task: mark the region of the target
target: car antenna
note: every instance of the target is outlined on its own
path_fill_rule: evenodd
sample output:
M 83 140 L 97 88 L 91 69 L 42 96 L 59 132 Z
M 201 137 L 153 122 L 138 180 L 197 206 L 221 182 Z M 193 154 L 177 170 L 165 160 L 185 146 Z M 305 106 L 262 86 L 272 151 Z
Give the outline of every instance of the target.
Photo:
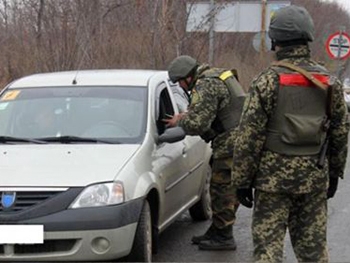
M 72 84 L 72 85 L 76 85 L 77 83 L 77 76 L 79 71 L 78 69 L 73 79 Z
M 83 61 L 85 57 L 86 52 L 84 52 L 82 57 L 81 57 L 80 61 L 78 65 L 78 67 L 76 71 L 76 73 L 73 79 L 72 84 L 72 85 L 76 85 L 77 83 L 77 77 L 81 67 Z
M 83 52 L 83 56 L 81 57 L 77 68 L 76 73 L 73 79 L 72 84 L 72 85 L 76 85 L 77 83 L 77 77 L 79 72 L 82 65 L 82 63 L 85 57 L 86 53 L 87 52 Z
M 83 52 L 83 56 L 81 57 L 77 68 L 76 73 L 73 79 L 72 84 L 72 85 L 76 85 L 77 83 L 77 77 L 81 67 L 83 61 L 85 57 L 86 52 Z
M 87 53 L 87 52 L 86 48 L 89 43 L 90 42 L 86 41 L 85 47 L 79 43 L 78 42 L 79 46 L 79 49 L 80 47 L 83 52 L 83 54 L 81 58 L 80 59 L 78 66 L 77 71 L 73 79 L 72 84 L 72 85 L 76 85 L 77 83 L 77 76 L 79 72 L 85 57 Z M 84 22 L 84 26 L 86 27 L 86 25 Z

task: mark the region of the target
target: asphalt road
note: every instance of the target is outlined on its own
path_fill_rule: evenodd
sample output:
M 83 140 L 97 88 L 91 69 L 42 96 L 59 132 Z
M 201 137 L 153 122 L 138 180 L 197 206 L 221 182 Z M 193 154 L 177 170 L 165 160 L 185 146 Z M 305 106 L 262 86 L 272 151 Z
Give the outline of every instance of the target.
M 197 246 L 191 244 L 190 240 L 193 235 L 202 234 L 211 222 L 193 222 L 188 213 L 184 213 L 182 217 L 160 235 L 159 253 L 153 257 L 153 262 L 252 262 L 252 252 L 253 248 L 252 244 L 250 227 L 252 210 L 243 207 L 239 207 L 237 220 L 233 230 L 237 245 L 237 251 L 200 251 Z M 340 180 L 338 190 L 335 197 L 329 200 L 328 213 L 328 243 L 330 262 L 350 262 L 350 166 L 350 162 L 348 158 L 345 176 L 345 180 Z M 285 243 L 284 263 L 296 262 L 296 260 L 288 237 L 287 235 Z

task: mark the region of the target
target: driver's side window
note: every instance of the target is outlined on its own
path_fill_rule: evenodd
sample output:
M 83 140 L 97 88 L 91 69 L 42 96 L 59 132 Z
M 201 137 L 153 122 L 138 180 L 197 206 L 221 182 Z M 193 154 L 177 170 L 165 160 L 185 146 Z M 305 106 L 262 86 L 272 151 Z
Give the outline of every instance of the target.
M 164 132 L 166 128 L 166 124 L 163 120 L 167 118 L 169 118 L 174 115 L 175 112 L 172 103 L 169 93 L 164 83 L 164 88 L 161 89 L 159 99 L 158 107 L 157 112 L 158 110 L 158 116 L 156 121 L 157 125 L 158 133 L 159 135 L 163 133 Z

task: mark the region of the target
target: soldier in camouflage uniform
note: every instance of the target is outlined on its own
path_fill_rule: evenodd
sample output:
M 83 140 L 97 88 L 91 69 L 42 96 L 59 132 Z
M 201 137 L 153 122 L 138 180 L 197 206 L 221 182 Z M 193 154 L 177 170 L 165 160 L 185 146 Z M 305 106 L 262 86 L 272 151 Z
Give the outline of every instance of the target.
M 199 248 L 203 250 L 236 250 L 236 245 L 233 236 L 233 227 L 236 217 L 235 215 L 239 205 L 236 198 L 236 193 L 232 180 L 231 173 L 233 146 L 237 133 L 237 128 L 241 114 L 245 95 L 237 80 L 231 71 L 215 68 L 211 68 L 207 65 L 199 65 L 196 60 L 189 56 L 178 56 L 169 66 L 169 77 L 174 83 L 179 81 L 179 85 L 187 91 L 191 91 L 191 103 L 187 113 L 174 116 L 172 119 L 165 120 L 169 126 L 174 126 L 178 125 L 182 127 L 188 135 L 199 135 L 207 142 L 212 142 L 213 155 L 212 174 L 210 188 L 213 216 L 211 225 L 204 235 L 192 237 L 192 242 L 199 245 Z
M 272 40 L 272 50 L 276 50 L 277 63 L 275 62 L 253 80 L 243 111 L 233 158 L 233 177 L 238 177 L 237 197 L 241 204 L 251 208 L 254 204 L 252 228 L 255 262 L 283 262 L 284 237 L 288 228 L 294 251 L 299 262 L 328 262 L 326 231 L 327 231 L 327 199 L 333 197 L 336 191 L 339 177 L 343 178 L 347 154 L 347 144 L 348 128 L 346 116 L 347 112 L 344 100 L 341 82 L 330 75 L 326 69 L 311 59 L 308 42 L 313 41 L 313 21 L 305 8 L 292 5 L 278 10 L 272 17 L 269 29 L 269 35 Z

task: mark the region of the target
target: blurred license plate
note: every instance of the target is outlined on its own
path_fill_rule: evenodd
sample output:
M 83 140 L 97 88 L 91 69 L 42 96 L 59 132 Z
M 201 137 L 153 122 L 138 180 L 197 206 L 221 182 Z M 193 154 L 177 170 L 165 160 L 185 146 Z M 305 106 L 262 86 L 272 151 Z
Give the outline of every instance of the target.
M 0 244 L 42 244 L 44 240 L 44 232 L 43 225 L 0 225 Z

